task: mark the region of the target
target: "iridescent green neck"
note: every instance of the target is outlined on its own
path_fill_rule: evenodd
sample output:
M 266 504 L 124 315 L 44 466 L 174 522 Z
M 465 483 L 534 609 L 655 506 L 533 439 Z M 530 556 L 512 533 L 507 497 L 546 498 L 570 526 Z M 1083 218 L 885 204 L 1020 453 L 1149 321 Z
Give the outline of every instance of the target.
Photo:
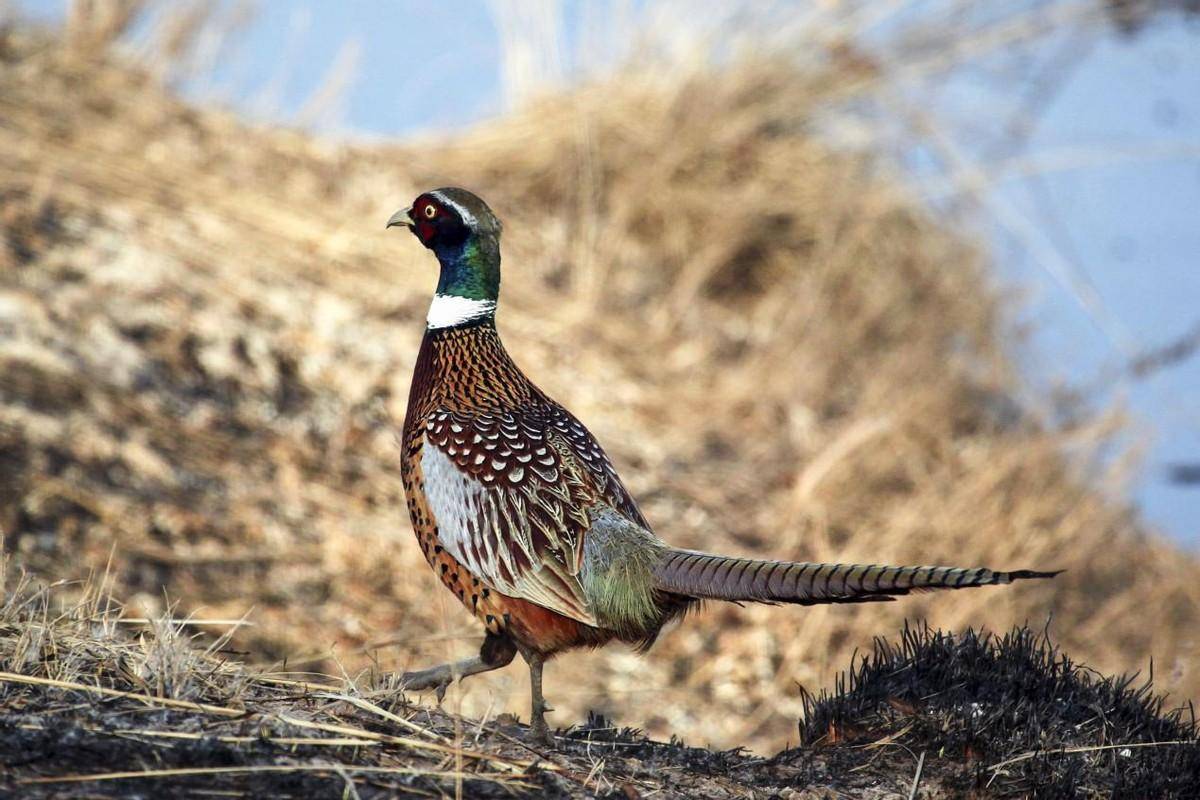
M 497 302 L 500 282 L 500 250 L 497 238 L 489 234 L 472 233 L 460 243 L 437 246 L 433 249 L 441 267 L 436 293 L 440 296 L 451 296 L 469 299 Z

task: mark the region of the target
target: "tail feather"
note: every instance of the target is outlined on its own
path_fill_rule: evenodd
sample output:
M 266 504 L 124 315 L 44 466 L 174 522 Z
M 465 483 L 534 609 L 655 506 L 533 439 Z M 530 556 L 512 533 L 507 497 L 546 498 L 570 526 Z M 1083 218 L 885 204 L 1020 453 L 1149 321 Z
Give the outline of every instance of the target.
M 967 588 L 1010 583 L 1022 579 L 1050 578 L 1060 573 L 1025 570 L 1004 572 L 981 568 L 960 568 L 937 566 L 899 566 L 786 562 L 728 557 L 671 548 L 664 554 L 654 571 L 658 590 L 693 597 L 737 601 L 784 602 L 805 605 L 836 603 L 887 601 L 914 591 Z

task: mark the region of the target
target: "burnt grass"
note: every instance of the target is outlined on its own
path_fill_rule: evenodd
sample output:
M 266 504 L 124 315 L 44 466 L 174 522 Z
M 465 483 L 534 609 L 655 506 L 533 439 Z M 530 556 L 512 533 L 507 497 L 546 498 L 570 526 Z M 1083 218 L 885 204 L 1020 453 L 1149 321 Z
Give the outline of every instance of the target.
M 523 725 L 506 716 L 483 722 L 456 718 L 438 708 L 414 705 L 396 693 L 372 697 L 378 711 L 353 705 L 341 691 L 323 692 L 320 686 L 248 681 L 231 705 L 243 713 L 221 717 L 200 709 L 162 709 L 131 698 L 0 681 L 0 797 L 198 797 L 221 793 L 251 797 L 385 797 L 454 796 L 459 780 L 463 797 L 658 797 L 865 798 L 908 797 L 923 755 L 917 797 L 1194 798 L 1200 790 L 1200 741 L 1192 709 L 1168 710 L 1147 676 L 1106 677 L 1074 663 L 1044 636 L 1022 626 L 1001 637 L 972 630 L 957 634 L 908 626 L 896 640 L 878 639 L 871 653 L 858 657 L 830 690 L 806 695 L 806 712 L 798 727 L 800 745 L 765 759 L 740 750 L 719 751 L 652 739 L 593 714 L 584 724 L 557 733 L 554 749 L 532 744 Z M 104 685 L 135 692 L 110 673 Z M 180 769 L 204 770 L 193 774 L 157 774 Z
M 906 626 L 897 642 L 877 638 L 873 651 L 839 676 L 833 689 L 808 698 L 799 734 L 805 746 L 794 752 L 801 758 L 823 742 L 842 747 L 890 738 L 915 752 L 924 751 L 947 788 L 962 793 L 980 792 L 997 797 L 1194 797 L 1200 795 L 1200 745 L 1193 707 L 1165 710 L 1165 698 L 1152 691 L 1152 673 L 1142 680 L 1136 675 L 1107 677 L 1074 662 L 1044 635 L 1020 626 L 1002 637 L 969 630 L 960 635 Z

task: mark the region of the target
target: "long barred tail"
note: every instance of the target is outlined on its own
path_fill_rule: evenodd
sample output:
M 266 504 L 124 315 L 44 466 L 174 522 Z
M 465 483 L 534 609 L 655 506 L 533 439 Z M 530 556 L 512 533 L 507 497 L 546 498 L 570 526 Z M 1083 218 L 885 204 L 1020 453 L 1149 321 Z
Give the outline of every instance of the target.
M 1009 583 L 1020 579 L 1051 578 L 1061 572 L 1023 570 L 1000 572 L 984 568 L 960 568 L 936 566 L 899 566 L 786 562 L 728 557 L 671 548 L 654 569 L 658 589 L 671 593 L 700 598 L 740 601 L 783 602 L 805 605 L 886 601 L 913 591 L 968 588 Z

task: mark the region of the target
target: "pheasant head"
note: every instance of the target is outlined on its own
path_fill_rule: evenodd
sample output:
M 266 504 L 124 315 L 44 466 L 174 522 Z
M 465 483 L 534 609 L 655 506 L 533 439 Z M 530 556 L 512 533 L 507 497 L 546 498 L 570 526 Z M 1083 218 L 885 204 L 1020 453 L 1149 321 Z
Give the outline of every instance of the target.
M 440 274 L 434 301 L 429 311 L 428 323 L 431 328 L 447 327 L 493 316 L 498 299 L 500 279 L 500 247 L 501 223 L 484 201 L 465 189 L 448 187 L 422 193 L 410 207 L 397 212 L 388 220 L 387 227 L 400 226 L 408 227 L 423 245 L 434 253 L 440 263 Z

